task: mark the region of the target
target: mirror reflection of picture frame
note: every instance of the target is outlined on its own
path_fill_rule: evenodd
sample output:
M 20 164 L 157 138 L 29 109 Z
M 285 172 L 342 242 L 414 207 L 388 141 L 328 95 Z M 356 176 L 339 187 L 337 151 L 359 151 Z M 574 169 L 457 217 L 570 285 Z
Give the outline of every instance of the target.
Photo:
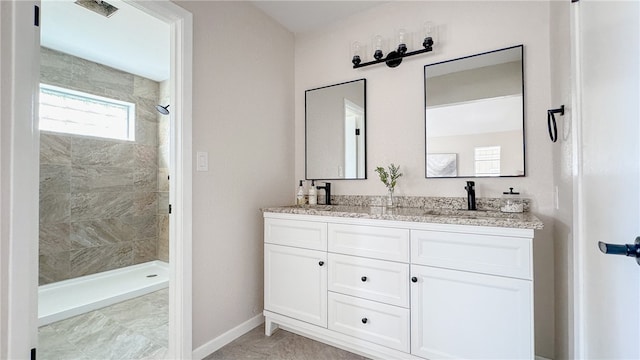
M 453 153 L 446 153 L 444 154 L 427 154 L 427 177 L 457 177 L 457 154 Z

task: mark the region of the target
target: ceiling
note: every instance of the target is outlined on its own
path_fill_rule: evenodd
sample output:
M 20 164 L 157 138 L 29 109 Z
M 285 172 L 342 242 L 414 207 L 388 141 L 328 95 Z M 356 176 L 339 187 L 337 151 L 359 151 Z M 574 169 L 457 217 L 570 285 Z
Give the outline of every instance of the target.
M 41 42 L 43 46 L 161 82 L 169 78 L 170 44 L 170 30 L 169 25 L 120 0 L 106 0 L 119 9 L 109 19 L 75 4 L 73 0 L 42 0 Z M 249 1 L 293 33 L 301 33 L 314 30 L 388 1 Z
M 308 1 L 304 0 L 292 1 L 263 1 L 251 1 L 254 5 L 262 10 L 293 33 L 302 33 L 317 29 L 339 20 L 389 1 Z
M 108 0 L 108 3 L 118 8 L 118 11 L 108 18 L 74 4 L 74 0 L 43 0 L 41 15 L 41 44 L 46 47 L 158 81 L 169 79 L 170 42 L 170 30 L 169 25 L 119 0 Z

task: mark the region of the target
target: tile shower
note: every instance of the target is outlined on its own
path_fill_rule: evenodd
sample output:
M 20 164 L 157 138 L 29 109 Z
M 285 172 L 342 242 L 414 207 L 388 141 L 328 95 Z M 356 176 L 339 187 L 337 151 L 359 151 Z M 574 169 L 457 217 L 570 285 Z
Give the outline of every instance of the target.
M 47 132 L 41 132 L 40 157 L 40 241 L 39 252 L 40 268 L 39 281 L 41 285 L 154 260 L 169 261 L 168 213 L 168 152 L 169 116 L 159 116 L 155 109 L 156 103 L 168 104 L 168 82 L 160 83 L 46 48 L 41 48 L 41 82 L 47 84 L 135 103 L 136 109 L 135 141 L 122 141 Z

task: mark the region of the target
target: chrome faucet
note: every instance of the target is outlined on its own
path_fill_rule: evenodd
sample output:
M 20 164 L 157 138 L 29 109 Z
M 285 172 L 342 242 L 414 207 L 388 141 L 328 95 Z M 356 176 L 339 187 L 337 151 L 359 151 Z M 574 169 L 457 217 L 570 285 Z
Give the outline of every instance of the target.
M 331 183 L 327 182 L 323 183 L 326 185 L 322 186 L 317 186 L 315 187 L 319 190 L 324 190 L 325 192 L 325 205 L 331 205 Z
M 476 207 L 475 188 L 474 190 L 475 182 L 473 181 L 467 181 L 467 187 L 466 185 L 465 189 L 467 192 L 467 196 L 468 210 L 477 210 Z

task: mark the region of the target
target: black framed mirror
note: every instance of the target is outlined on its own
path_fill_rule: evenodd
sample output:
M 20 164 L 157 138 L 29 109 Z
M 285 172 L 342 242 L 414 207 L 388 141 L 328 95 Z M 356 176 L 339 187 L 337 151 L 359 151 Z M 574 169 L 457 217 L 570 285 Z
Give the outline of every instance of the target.
M 524 86 L 523 45 L 510 47 L 428 65 L 424 66 L 425 103 L 425 177 L 430 178 L 473 177 L 514 177 L 525 176 L 524 99 Z
M 354 179 L 366 179 L 366 79 L 357 80 L 326 86 L 305 91 L 305 179 L 323 180 Z

